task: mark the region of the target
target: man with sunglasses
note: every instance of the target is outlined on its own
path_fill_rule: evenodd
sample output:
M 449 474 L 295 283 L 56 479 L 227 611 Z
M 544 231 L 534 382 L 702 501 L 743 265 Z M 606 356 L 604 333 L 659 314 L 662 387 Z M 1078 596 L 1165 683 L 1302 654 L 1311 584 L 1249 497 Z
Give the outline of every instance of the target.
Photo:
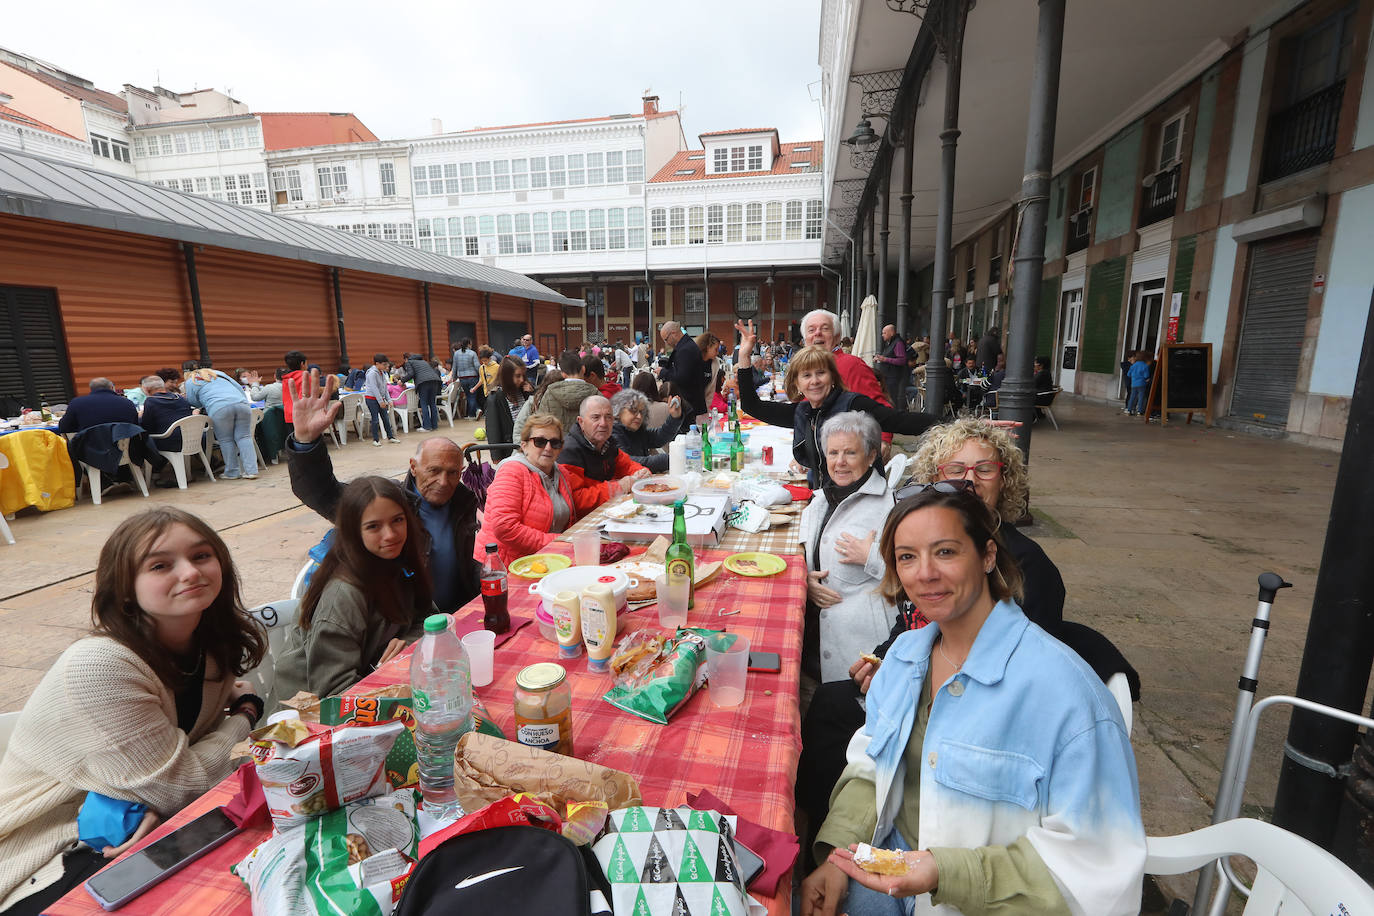
M 649 474 L 649 470 L 625 454 L 612 438 L 613 418 L 610 400 L 597 394 L 583 401 L 574 427 L 570 430 L 557 461 L 572 482 L 577 516 L 584 515 L 617 493 L 628 493 L 635 481 Z
M 479 565 L 474 558 L 478 507 L 475 495 L 461 481 L 463 458 L 461 447 L 446 437 L 436 436 L 422 440 L 410 462 L 404 486 L 426 532 L 428 565 L 434 588 L 434 602 L 440 611 L 452 612 L 480 594 Z M 294 382 L 287 382 L 289 400 L 293 405 L 294 431 L 287 438 L 285 448 L 293 493 L 307 506 L 332 522 L 343 485 L 334 475 L 331 458 L 321 439 L 336 417 L 342 403 L 331 398 L 337 387 L 337 376 L 329 375 L 327 385 L 320 384 L 318 371 L 306 376 L 304 390 L 299 390 Z

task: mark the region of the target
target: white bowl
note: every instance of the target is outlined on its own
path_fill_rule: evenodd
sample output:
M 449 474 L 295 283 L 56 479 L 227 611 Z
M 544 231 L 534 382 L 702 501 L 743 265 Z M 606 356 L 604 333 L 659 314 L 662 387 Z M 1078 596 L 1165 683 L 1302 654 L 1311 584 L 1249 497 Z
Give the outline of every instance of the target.
M 553 601 L 560 591 L 574 591 L 580 596 L 585 587 L 597 582 L 602 582 L 611 587 L 617 604 L 617 614 L 626 610 L 628 590 L 639 585 L 639 581 L 616 568 L 605 566 L 572 566 L 546 575 L 529 587 L 530 593 L 540 597 L 545 611 L 552 617 Z
M 635 500 L 642 504 L 661 505 L 670 504 L 678 500 L 684 500 L 687 496 L 687 488 L 682 479 L 678 477 L 665 475 L 657 475 L 643 478 L 635 482 L 632 488 L 632 493 Z M 659 492 L 651 492 L 644 489 L 650 485 L 669 485 L 671 489 Z

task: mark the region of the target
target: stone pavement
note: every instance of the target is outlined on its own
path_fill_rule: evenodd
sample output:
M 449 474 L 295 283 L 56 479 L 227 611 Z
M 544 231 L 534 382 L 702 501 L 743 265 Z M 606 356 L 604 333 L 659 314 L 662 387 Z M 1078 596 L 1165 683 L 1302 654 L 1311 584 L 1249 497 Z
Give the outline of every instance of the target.
M 1236 690 L 1256 601 L 1258 573 L 1273 569 L 1295 585 L 1277 598 L 1260 678 L 1260 696 L 1294 690 L 1339 457 L 1336 453 L 1194 424 L 1147 425 L 1098 403 L 1063 397 L 1055 406 L 1062 430 L 1038 424 L 1033 437 L 1032 506 L 1038 521 L 1029 530 L 1060 568 L 1067 586 L 1065 617 L 1092 625 L 1112 639 L 1141 673 L 1144 695 L 1135 708 L 1134 732 L 1145 824 L 1150 834 L 1181 833 L 1207 823 L 1229 734 Z M 154 502 L 171 502 L 201 514 L 222 532 L 237 561 L 248 605 L 285 596 L 309 546 L 325 532 L 327 523 L 294 501 L 284 464 L 265 468 L 259 481 L 195 482 L 188 491 L 156 490 L 148 501 L 135 494 L 112 495 L 100 508 L 87 503 L 47 516 L 25 513 L 11 523 L 18 545 L 0 547 L 0 710 L 17 709 L 58 653 L 88 627 L 91 572 L 104 539 L 120 520 Z M 1281 711 L 1263 722 L 1245 800 L 1251 813 L 1272 805 L 1287 717 Z M 366 473 L 401 474 L 421 434 L 412 432 L 403 444 L 376 449 L 354 441 L 334 455 L 340 478 Z M 462 421 L 450 435 L 462 444 L 471 441 L 474 424 Z M 1165 892 L 1188 896 L 1187 882 L 1166 885 Z

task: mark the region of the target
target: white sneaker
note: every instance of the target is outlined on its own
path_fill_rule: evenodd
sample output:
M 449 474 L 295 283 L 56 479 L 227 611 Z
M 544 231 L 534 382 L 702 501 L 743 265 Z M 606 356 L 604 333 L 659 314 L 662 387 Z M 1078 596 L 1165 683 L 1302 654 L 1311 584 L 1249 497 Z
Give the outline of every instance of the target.
M 397 444 L 401 444 L 401 439 L 394 437 L 388 439 L 388 443 Z
M 247 474 L 243 475 L 242 479 L 253 480 L 258 479 L 259 474 Z
M 380 440 L 374 440 L 371 444 L 375 447 L 381 447 L 382 443 Z

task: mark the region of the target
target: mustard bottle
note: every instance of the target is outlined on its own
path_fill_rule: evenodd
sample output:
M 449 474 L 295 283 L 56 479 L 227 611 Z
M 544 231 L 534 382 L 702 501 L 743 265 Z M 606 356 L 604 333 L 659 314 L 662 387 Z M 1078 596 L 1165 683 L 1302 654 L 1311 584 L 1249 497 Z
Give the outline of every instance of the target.
M 615 595 L 608 584 L 594 583 L 584 588 L 580 599 L 581 630 L 588 657 L 587 666 L 589 671 L 602 672 L 607 669 L 608 662 L 613 653 L 617 622 Z
M 570 659 L 580 656 L 583 650 L 581 623 L 580 600 L 576 591 L 566 590 L 557 593 L 553 601 L 552 613 L 556 638 L 559 645 L 559 658 Z

